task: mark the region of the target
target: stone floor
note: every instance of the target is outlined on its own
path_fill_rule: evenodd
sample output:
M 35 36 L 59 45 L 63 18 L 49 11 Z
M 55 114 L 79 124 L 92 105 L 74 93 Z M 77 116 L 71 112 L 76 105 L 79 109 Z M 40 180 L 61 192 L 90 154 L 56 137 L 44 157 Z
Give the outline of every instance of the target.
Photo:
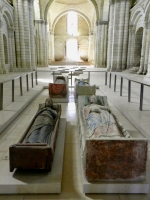
M 147 194 L 83 194 L 82 182 L 81 165 L 79 145 L 78 131 L 77 127 L 76 104 L 74 101 L 74 88 L 70 86 L 69 91 L 69 103 L 61 103 L 62 107 L 62 113 L 61 117 L 64 118 L 65 117 L 67 122 L 66 133 L 65 147 L 64 154 L 64 160 L 62 180 L 62 189 L 60 194 L 39 194 L 9 195 L 5 194 L 0 195 L 0 199 L 21 200 L 28 200 L 35 199 L 33 200 L 60 199 L 62 200 L 67 199 L 71 199 L 78 200 L 82 199 L 117 200 L 150 200 L 150 192 Z M 96 84 L 100 88 L 96 90 L 96 94 L 101 95 L 107 95 L 109 104 L 112 110 L 117 116 L 117 117 L 131 134 L 136 137 L 142 134 L 149 137 L 150 133 L 150 101 L 149 96 L 150 92 L 148 87 L 145 88 L 144 93 L 144 100 L 143 111 L 139 111 L 139 85 L 134 83 L 132 86 L 132 96 L 131 101 L 132 102 L 128 103 L 127 98 L 127 84 L 126 80 L 124 81 L 123 94 L 121 98 L 119 94 L 120 83 L 121 82 L 117 81 L 117 88 L 116 92 L 113 92 L 113 83 L 111 88 L 105 85 L 105 79 L 104 72 L 91 72 L 91 84 Z M 9 156 L 8 150 L 10 145 L 17 142 L 25 130 L 36 111 L 39 103 L 44 102 L 48 95 L 48 90 L 44 89 L 20 114 L 0 135 L 0 177 L 3 178 L 2 172 L 4 167 L 8 162 Z M 43 86 L 47 86 L 48 82 L 52 82 L 52 76 L 50 71 L 50 67 L 46 68 L 38 68 L 38 87 Z M 148 152 L 147 173 L 146 179 L 150 184 L 150 158 Z M 144 80 L 144 76 L 134 75 L 129 75 L 133 78 L 135 78 L 138 80 Z M 87 73 L 78 75 L 80 77 L 87 77 Z M 7 117 L 3 111 L 0 117 L 3 118 Z M 10 75 L 7 75 L 2 77 L 6 77 L 6 79 L 11 78 Z M 58 68 L 58 66 L 54 66 L 54 68 Z M 15 73 L 13 75 L 15 78 Z

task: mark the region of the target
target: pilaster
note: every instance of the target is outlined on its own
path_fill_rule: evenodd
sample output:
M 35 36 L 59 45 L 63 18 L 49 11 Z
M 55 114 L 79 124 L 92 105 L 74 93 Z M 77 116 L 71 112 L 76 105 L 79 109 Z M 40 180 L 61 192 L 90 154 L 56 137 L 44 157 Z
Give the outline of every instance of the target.
M 108 41 L 107 56 L 107 71 L 110 71 L 111 67 L 111 63 L 112 51 L 112 47 L 113 49 L 112 44 L 113 31 L 114 17 L 114 4 L 111 0 L 110 9 L 110 18 L 109 16 L 110 20 L 109 22 L 108 37 Z
M 4 74 L 8 72 L 7 71 L 5 68 L 5 57 L 4 50 L 3 35 L 3 30 L 2 32 L 3 23 L 1 19 L 0 20 L 0 74 Z

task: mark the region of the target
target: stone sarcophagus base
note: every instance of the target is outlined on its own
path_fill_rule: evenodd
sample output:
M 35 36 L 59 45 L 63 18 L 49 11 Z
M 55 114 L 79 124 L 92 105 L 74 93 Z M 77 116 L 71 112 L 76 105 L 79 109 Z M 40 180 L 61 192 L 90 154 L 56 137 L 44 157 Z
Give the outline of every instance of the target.
M 33 124 L 36 118 L 36 113 L 35 115 L 31 121 L 27 129 L 18 142 L 18 143 L 15 144 L 10 146 L 9 149 L 9 154 L 10 160 L 9 158 L 10 168 L 10 172 L 11 172 L 16 168 L 20 169 L 35 170 L 40 170 L 51 171 L 52 164 L 55 150 L 56 143 L 58 132 L 60 118 L 61 112 L 61 106 L 59 103 L 57 106 L 57 117 L 54 129 L 49 139 L 48 143 L 26 143 L 24 142 L 26 138 L 28 135 L 29 131 Z
M 49 91 L 49 96 L 52 98 L 67 98 L 68 88 L 68 78 L 64 76 L 54 76 L 54 83 L 49 83 L 48 89 Z
M 147 144 L 147 140 L 143 139 L 138 139 L 140 140 L 133 138 L 135 139 L 120 139 L 122 140 L 108 139 L 103 140 L 101 139 L 97 140 L 87 139 L 86 142 L 85 151 L 85 155 L 83 159 L 85 175 L 86 179 L 90 182 L 95 181 L 137 181 L 144 180 L 146 175 L 147 148 L 148 142 Z

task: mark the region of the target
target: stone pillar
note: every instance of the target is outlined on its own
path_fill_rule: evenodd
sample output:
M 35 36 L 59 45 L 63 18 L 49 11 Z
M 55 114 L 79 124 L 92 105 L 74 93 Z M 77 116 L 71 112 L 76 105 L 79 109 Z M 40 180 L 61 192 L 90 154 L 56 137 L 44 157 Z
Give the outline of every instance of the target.
M 35 54 L 35 37 L 34 24 L 33 9 L 33 1 L 29 0 L 29 18 L 30 34 L 30 40 L 31 56 L 31 67 L 34 71 L 36 68 L 36 64 L 35 59 L 36 61 Z
M 110 18 L 109 23 L 108 36 L 108 40 L 107 55 L 107 71 L 110 71 L 111 67 L 111 63 L 112 49 L 112 42 L 113 32 L 114 18 L 114 2 L 112 1 L 110 5 L 110 13 L 109 20 Z
M 99 66 L 98 65 L 98 39 L 99 41 L 98 37 L 99 39 L 98 34 L 99 36 L 98 27 L 98 20 L 96 23 L 96 45 L 95 58 L 95 67 Z
M 16 65 L 18 69 L 19 68 L 21 67 L 21 53 L 20 46 L 19 31 L 18 16 L 18 5 L 17 0 L 13 0 L 14 12 L 14 19 L 15 33 L 15 39 L 16 53 L 16 63 L 17 61 Z
M 0 74 L 6 74 L 8 72 L 5 68 L 5 58 L 4 49 L 3 34 L 2 27 L 3 29 L 3 23 L 1 19 L 0 20 Z
M 107 43 L 107 26 L 108 22 L 106 21 L 101 21 L 100 24 L 101 28 L 100 31 L 101 29 L 100 40 L 100 49 L 99 54 L 100 60 L 99 64 L 100 62 L 100 67 L 104 68 L 105 66 L 106 68 L 106 59 Z
M 29 4 L 28 0 L 24 0 L 23 3 L 24 3 L 23 8 L 24 6 L 24 17 L 25 15 L 24 20 L 24 42 L 25 48 L 26 62 L 26 66 L 27 70 L 31 70 L 32 69 L 31 66 L 31 56 L 30 41 L 31 41 L 30 38 L 30 31 L 29 16 L 30 18 L 29 13 Z
M 42 41 L 43 45 L 43 51 L 44 55 L 43 66 L 46 67 L 48 66 L 48 61 L 47 63 L 48 60 L 47 55 L 48 51 L 48 47 L 47 42 L 48 42 L 47 37 L 47 22 L 45 21 L 43 21 L 42 26 L 42 33 L 43 31 L 42 37 L 43 43 Z
M 145 60 L 145 63 L 147 62 L 148 63 L 147 66 L 147 72 L 146 77 L 149 78 L 150 78 L 150 21 L 148 24 L 148 34 L 147 32 L 148 38 L 147 46 L 146 49 L 147 47 L 146 54 L 148 55 Z M 147 58 L 148 62 L 146 60 Z M 145 65 L 146 65 L 147 64 L 145 64 Z M 146 67 L 145 66 L 145 68 L 146 68 Z
M 146 39 L 147 29 L 145 25 L 144 28 L 142 42 L 142 48 L 141 52 L 140 65 L 139 71 L 136 73 L 141 74 L 142 74 L 144 70 L 144 60 L 145 56 L 146 44 Z
M 106 23 L 104 26 L 104 37 L 105 35 L 104 42 L 104 50 L 103 59 L 102 66 L 106 68 L 106 64 L 107 54 L 107 45 L 108 31 L 108 22 L 104 22 Z
M 93 50 L 94 46 L 93 48 L 94 42 L 94 37 L 92 32 L 89 36 L 89 45 L 88 50 L 89 48 L 88 55 L 88 62 L 92 62 L 94 60 L 93 55 Z
M 24 33 L 24 14 L 23 16 L 24 12 L 22 2 L 22 0 L 18 0 L 18 14 L 19 28 L 20 38 L 20 42 L 21 58 L 21 69 L 19 70 L 24 71 L 26 71 L 26 62 L 25 49 L 25 45 L 24 40 L 25 42 Z
M 104 36 L 105 31 L 103 22 L 101 22 L 100 25 L 101 29 L 100 36 L 100 47 L 99 56 L 100 62 L 99 60 L 100 67 L 105 67 L 103 65 L 104 51 L 104 42 L 105 34 Z
M 43 29 L 44 37 L 42 38 L 45 38 L 43 42 L 44 46 L 45 57 L 44 64 L 45 67 L 48 67 L 48 32 L 47 27 L 47 23 L 46 21 L 43 25 Z
M 49 49 L 48 54 L 49 52 L 48 57 L 48 62 L 49 64 L 54 61 L 54 35 L 52 31 L 50 31 L 49 34 Z
M 12 49 L 11 47 L 12 57 L 12 64 L 13 66 L 12 67 L 12 71 L 14 71 L 12 72 L 17 71 L 16 64 L 16 53 L 15 44 L 14 33 L 14 29 L 13 26 L 10 30 L 11 36 L 11 43 Z
M 130 24 L 129 31 L 129 39 L 128 52 L 127 63 L 127 67 L 128 69 L 132 67 L 133 67 L 134 59 L 134 53 L 135 39 L 135 27 L 131 25 Z
M 127 67 L 127 55 L 128 45 L 127 46 L 128 42 L 129 37 L 128 39 L 129 31 L 129 25 L 130 9 L 131 5 L 130 0 L 126 0 L 125 15 L 124 30 L 124 36 L 123 43 L 122 58 L 122 70 L 126 69 Z
M 118 47 L 117 62 L 117 66 L 116 71 L 122 71 L 122 53 L 123 47 L 124 31 L 124 26 L 125 14 L 125 10 L 126 0 L 122 0 L 120 3 L 120 10 L 118 12 L 120 11 L 119 18 L 119 23 L 118 38 Z
M 118 28 L 119 18 L 120 0 L 115 0 L 114 13 L 114 19 L 113 28 L 112 43 L 112 48 L 111 63 L 111 71 L 116 71 L 117 62 L 118 46 L 118 36 L 119 26 Z
M 129 27 L 129 36 L 128 45 L 128 49 L 127 62 L 127 69 L 131 68 L 130 67 L 130 65 L 131 59 L 130 61 L 131 58 L 130 56 L 131 54 L 132 39 L 132 31 L 133 27 L 131 24 Z
M 36 40 L 37 44 L 36 48 L 37 54 L 37 65 L 40 66 L 40 60 L 41 62 L 40 53 L 40 25 L 39 20 L 37 20 L 35 21 L 37 29 L 36 34 Z
M 14 71 L 13 68 L 13 49 L 12 48 L 8 48 L 9 53 L 9 57 L 10 71 L 13 72 Z M 8 29 L 8 45 L 9 47 L 13 47 L 12 40 L 12 35 L 13 29 L 9 28 Z
M 47 29 L 46 26 L 47 28 L 47 23 L 43 20 L 37 20 L 35 21 L 37 25 L 37 51 L 38 59 L 38 63 L 37 63 L 39 67 L 43 67 L 48 66 L 47 59 L 48 61 L 47 56 L 47 47 L 48 49 L 46 42 L 47 44 L 47 35 L 45 30 Z
M 149 57 L 148 59 L 149 54 L 150 44 L 150 22 L 148 22 L 147 25 L 147 33 L 146 42 L 146 46 L 144 60 L 144 69 L 143 74 L 146 74 L 147 72 L 148 65 L 148 61 Z
M 98 69 L 100 66 L 100 58 L 101 54 L 100 56 L 101 41 L 101 33 L 102 35 L 101 30 L 101 26 L 99 21 L 98 24 L 98 28 L 97 26 L 98 30 L 97 41 L 96 40 L 97 44 L 97 64 L 96 65 Z

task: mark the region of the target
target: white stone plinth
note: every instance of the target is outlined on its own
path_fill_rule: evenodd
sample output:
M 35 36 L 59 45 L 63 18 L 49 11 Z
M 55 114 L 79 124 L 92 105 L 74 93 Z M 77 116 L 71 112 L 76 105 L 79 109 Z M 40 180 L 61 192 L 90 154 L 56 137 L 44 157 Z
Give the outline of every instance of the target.
M 45 172 L 37 171 L 39 172 L 32 171 L 20 170 L 16 169 L 14 172 L 10 172 L 9 169 L 9 159 L 8 161 L 4 167 L 1 171 L 0 178 L 0 194 L 15 194 L 36 193 L 60 193 L 61 191 L 62 170 L 63 166 L 64 145 L 65 140 L 66 120 L 65 118 L 61 118 L 60 121 L 57 139 L 56 144 L 56 146 L 52 168 L 51 172 Z

